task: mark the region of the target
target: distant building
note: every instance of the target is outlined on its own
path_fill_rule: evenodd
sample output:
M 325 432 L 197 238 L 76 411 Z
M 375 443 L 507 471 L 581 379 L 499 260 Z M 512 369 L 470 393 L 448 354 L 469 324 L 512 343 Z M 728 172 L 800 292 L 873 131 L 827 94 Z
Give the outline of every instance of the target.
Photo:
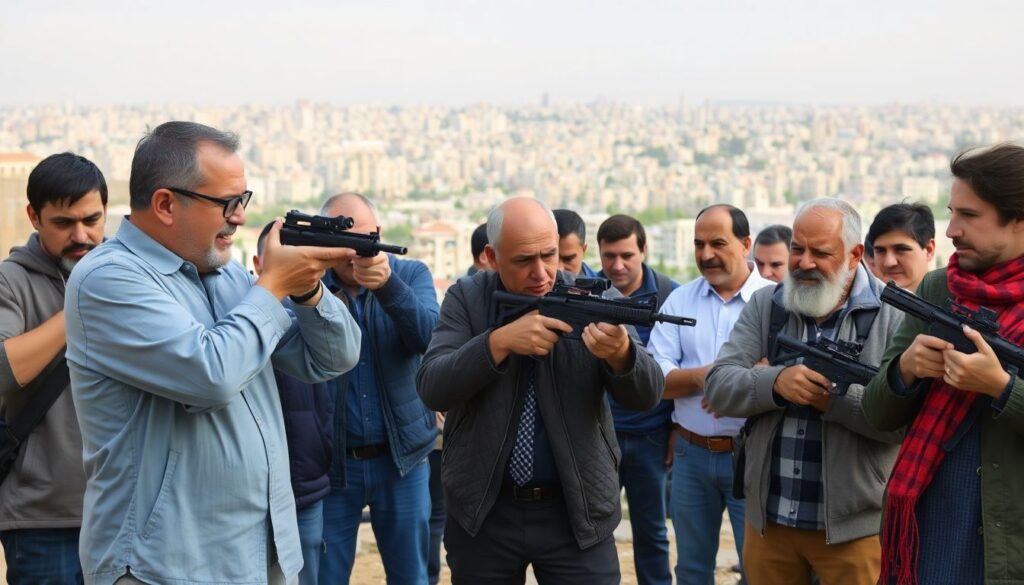
M 0 152 L 0 259 L 7 257 L 11 248 L 23 244 L 33 230 L 28 220 L 25 209 L 28 202 L 26 192 L 28 176 L 41 159 L 33 154 L 20 152 L 6 153 Z

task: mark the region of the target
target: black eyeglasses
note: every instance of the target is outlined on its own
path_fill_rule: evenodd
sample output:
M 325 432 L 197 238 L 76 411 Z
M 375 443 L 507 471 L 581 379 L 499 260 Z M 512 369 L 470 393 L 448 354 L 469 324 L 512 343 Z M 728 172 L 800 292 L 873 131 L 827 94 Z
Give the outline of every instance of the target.
M 179 188 L 169 188 L 167 189 L 177 194 L 192 198 L 204 200 L 220 205 L 224 208 L 224 217 L 227 218 L 232 216 L 237 210 L 240 204 L 243 209 L 247 206 L 254 192 L 248 190 L 239 195 L 222 198 L 210 196 Z

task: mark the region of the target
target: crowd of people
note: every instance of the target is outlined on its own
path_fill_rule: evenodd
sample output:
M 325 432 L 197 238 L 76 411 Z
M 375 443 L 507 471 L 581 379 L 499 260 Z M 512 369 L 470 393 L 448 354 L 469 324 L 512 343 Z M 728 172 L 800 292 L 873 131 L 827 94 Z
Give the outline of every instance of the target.
M 36 232 L 0 264 L 0 532 L 10 584 L 348 584 L 355 560 L 358 530 L 366 508 L 389 584 L 437 584 L 443 543 L 454 584 L 523 583 L 529 566 L 540 584 L 614 584 L 621 578 L 613 531 L 622 522 L 622 490 L 628 503 L 636 578 L 642 584 L 713 585 L 723 512 L 728 511 L 744 581 L 752 585 L 1024 583 L 1019 493 L 1024 476 L 1012 459 L 1024 448 L 1024 383 L 982 334 L 1024 344 L 1024 150 L 1009 143 L 963 152 L 952 161 L 947 236 L 957 248 L 946 267 L 934 269 L 935 221 L 928 206 L 903 202 L 881 209 L 864 232 L 859 212 L 840 199 L 814 199 L 799 206 L 791 226 L 773 225 L 753 236 L 744 210 L 722 203 L 700 210 L 693 229 L 697 278 L 681 284 L 649 267 L 645 227 L 630 215 L 611 215 L 596 230 L 598 271 L 586 264 L 587 228 L 578 214 L 529 198 L 509 198 L 493 208 L 472 237 L 472 266 L 438 304 L 431 274 L 423 262 L 386 254 L 362 256 L 347 248 L 282 245 L 280 218 L 262 228 L 251 274 L 231 258 L 232 240 L 251 198 L 236 135 L 192 122 L 164 122 L 137 144 L 131 166 L 129 215 L 105 241 L 107 186 L 97 166 L 72 152 L 47 156 L 29 176 L 27 215 Z M 559 284 L 584 290 L 601 279 L 609 283 L 601 296 L 695 319 L 695 325 L 626 326 L 596 320 L 580 329 L 538 310 L 507 316 L 496 305 L 496 292 L 540 298 Z M 810 343 L 841 342 L 860 363 L 879 368 L 868 384 L 839 383 L 777 347 L 782 334 Z M 964 316 L 966 345 L 882 300 L 886 282 Z M 322 202 L 319 215 L 352 218 L 352 232 L 387 234 L 372 199 L 343 192 Z M 678 560 L 670 567 L 669 517 Z

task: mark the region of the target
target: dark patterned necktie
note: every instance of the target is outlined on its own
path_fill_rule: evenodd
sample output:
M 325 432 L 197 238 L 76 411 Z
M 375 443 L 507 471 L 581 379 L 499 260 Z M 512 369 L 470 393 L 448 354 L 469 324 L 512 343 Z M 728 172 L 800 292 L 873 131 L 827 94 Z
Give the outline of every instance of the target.
M 534 437 L 537 409 L 533 375 L 529 380 L 525 399 L 510 460 L 510 474 L 516 486 L 521 487 L 531 480 L 533 473 Z

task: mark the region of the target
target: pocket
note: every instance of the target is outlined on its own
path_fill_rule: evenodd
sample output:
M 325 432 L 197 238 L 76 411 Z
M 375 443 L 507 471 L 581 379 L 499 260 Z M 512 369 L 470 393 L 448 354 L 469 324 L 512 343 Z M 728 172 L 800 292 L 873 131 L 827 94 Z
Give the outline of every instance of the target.
M 159 492 L 153 506 L 142 532 L 142 539 L 147 540 L 152 533 L 154 528 L 159 524 L 162 510 L 166 502 L 170 497 L 170 492 L 175 473 L 177 461 L 179 456 L 178 451 L 169 451 L 167 463 L 164 472 Z

